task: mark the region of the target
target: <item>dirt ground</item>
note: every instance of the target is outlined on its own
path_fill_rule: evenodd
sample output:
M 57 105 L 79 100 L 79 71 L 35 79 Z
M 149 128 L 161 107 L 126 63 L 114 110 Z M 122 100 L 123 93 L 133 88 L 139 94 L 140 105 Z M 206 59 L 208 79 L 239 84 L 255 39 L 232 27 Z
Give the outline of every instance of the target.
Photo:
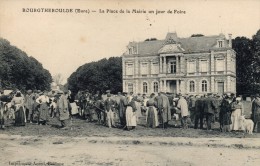
M 0 146 L 1 150 L 0 163 L 1 166 L 10 165 L 39 165 L 37 166 L 53 165 L 57 166 L 62 165 L 71 166 L 92 165 L 103 166 L 112 165 L 126 166 L 137 165 L 166 165 L 185 166 L 208 165 L 212 166 L 216 165 L 227 166 L 243 166 L 241 165 L 259 166 L 260 161 L 259 150 L 254 148 L 248 149 L 234 148 L 198 146 L 174 146 L 152 145 L 144 145 L 140 144 L 136 145 L 112 144 L 94 142 L 84 138 L 54 137 L 41 137 L 37 136 L 31 137 L 25 137 L 13 136 L 9 138 L 5 137 L 0 139 Z M 194 140 L 198 138 L 190 138 Z
M 183 166 L 204 165 L 239 166 L 241 165 L 260 166 L 260 157 L 259 153 L 260 145 L 260 134 L 249 135 L 242 132 L 221 133 L 219 130 L 219 123 L 214 123 L 212 131 L 202 130 L 198 129 L 196 130 L 191 128 L 186 130 L 176 127 L 173 125 L 180 122 L 171 121 L 168 129 L 157 128 L 155 129 L 146 128 L 144 119 L 139 119 L 139 124 L 134 131 L 125 131 L 119 128 L 112 128 L 110 129 L 95 122 L 91 123 L 74 117 L 71 122 L 70 128 L 66 130 L 59 129 L 60 123 L 56 118 L 51 119 L 46 126 L 34 124 L 27 124 L 23 127 L 15 127 L 12 120 L 6 121 L 6 130 L 0 130 L 0 147 L 1 151 L 0 160 L 0 165 L 14 165 L 18 166 L 23 165 L 36 165 L 40 166 L 53 165 L 57 166 L 62 165 L 70 166 L 87 165 L 130 165 L 175 165 Z

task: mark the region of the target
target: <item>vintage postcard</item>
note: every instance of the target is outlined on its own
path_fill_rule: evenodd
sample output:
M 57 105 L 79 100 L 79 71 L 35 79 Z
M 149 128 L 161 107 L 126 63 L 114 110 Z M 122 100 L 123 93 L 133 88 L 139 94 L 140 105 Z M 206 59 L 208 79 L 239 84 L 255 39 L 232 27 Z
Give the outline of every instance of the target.
M 219 0 L 161 0 L 108 0 L 0 0 L 0 147 L 1 151 L 0 165 L 6 166 L 10 165 L 15 166 L 35 165 L 40 166 L 55 165 L 74 166 L 83 165 L 177 165 L 183 166 L 208 165 L 225 165 L 229 166 L 250 165 L 259 166 L 260 132 L 260 0 Z

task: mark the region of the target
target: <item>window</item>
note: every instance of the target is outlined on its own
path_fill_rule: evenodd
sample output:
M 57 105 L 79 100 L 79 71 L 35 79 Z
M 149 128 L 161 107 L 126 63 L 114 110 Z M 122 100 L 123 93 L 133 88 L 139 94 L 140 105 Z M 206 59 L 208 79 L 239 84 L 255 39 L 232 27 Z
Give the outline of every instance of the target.
M 141 63 L 141 74 L 143 75 L 147 75 L 148 73 L 148 63 Z
M 235 59 L 233 58 L 231 58 L 231 64 L 230 62 L 231 67 L 230 67 L 232 72 L 235 72 L 236 71 L 235 64 Z
M 189 61 L 187 65 L 187 72 L 190 73 L 195 73 L 196 71 L 196 61 L 195 60 L 193 61 Z
M 225 67 L 224 60 L 224 59 L 216 59 L 216 71 L 224 71 L 224 65 Z
M 207 92 L 207 82 L 208 81 L 204 80 L 202 82 L 202 92 Z
M 153 64 L 152 62 L 151 70 L 151 74 L 159 74 L 159 63 L 158 62 L 154 62 Z
M 130 47 L 128 48 L 128 52 L 130 55 L 133 54 L 133 49 L 134 48 Z
M 219 48 L 223 47 L 223 41 L 218 41 L 218 46 Z
M 158 92 L 159 86 L 158 87 L 158 82 L 154 82 L 154 92 Z
M 195 82 L 194 81 L 190 81 L 190 88 L 189 86 L 190 92 L 195 92 Z
M 133 65 L 132 63 L 127 63 L 126 66 L 126 75 L 133 75 L 134 71 L 132 70 L 134 70 Z
M 208 61 L 206 60 L 200 60 L 200 72 L 208 72 Z
M 148 89 L 147 84 L 145 81 L 143 84 L 143 93 L 147 93 Z
M 137 54 L 137 48 L 136 47 L 132 47 L 133 51 L 133 54 Z
M 168 73 L 176 73 L 176 60 L 172 61 L 170 61 L 168 65 L 169 65 L 168 68 Z
M 128 85 L 128 92 L 133 92 L 133 85 L 134 84 L 130 83 Z

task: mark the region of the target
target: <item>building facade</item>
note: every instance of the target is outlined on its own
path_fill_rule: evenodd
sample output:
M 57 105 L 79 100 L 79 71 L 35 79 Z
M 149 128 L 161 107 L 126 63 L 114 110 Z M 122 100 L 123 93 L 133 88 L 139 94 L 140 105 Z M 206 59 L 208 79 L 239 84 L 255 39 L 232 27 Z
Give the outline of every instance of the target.
M 236 54 L 232 47 L 232 37 L 230 33 L 227 38 L 222 34 L 214 36 L 203 36 L 184 38 L 179 38 L 176 33 L 167 33 L 165 40 L 159 40 L 153 39 L 142 42 L 130 42 L 127 47 L 127 51 L 122 55 L 123 85 L 123 91 L 137 93 L 143 93 L 148 94 L 153 93 L 164 92 L 200 95 L 210 93 L 216 93 L 221 94 L 229 92 L 230 93 L 236 93 Z

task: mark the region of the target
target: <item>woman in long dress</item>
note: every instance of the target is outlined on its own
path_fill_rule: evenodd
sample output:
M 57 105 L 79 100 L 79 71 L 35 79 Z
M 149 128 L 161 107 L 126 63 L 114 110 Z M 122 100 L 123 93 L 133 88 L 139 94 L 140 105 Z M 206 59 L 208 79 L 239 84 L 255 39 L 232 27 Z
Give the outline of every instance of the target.
M 128 131 L 132 129 L 135 129 L 136 125 L 137 125 L 136 112 L 137 109 L 136 108 L 134 98 L 133 98 L 130 96 L 127 97 L 126 112 L 126 126 Z
M 40 104 L 39 111 L 39 119 L 38 124 L 41 125 L 46 125 L 47 119 L 48 121 L 49 113 L 49 109 L 47 104 L 49 103 L 49 97 L 47 95 L 47 91 L 45 91 L 43 95 L 39 96 L 36 100 L 36 102 Z
M 155 101 L 154 99 L 155 95 L 156 94 L 152 93 L 149 100 L 148 100 L 146 104 L 148 108 L 147 115 L 147 127 L 155 128 L 159 125 L 158 118 L 158 113 L 155 107 Z
M 235 103 L 234 101 L 231 105 L 232 112 L 231 117 L 231 122 L 232 122 L 231 126 L 231 130 L 235 131 L 239 130 L 241 126 L 240 121 L 240 116 L 243 115 L 243 106 L 241 102 L 241 97 L 237 97 Z
M 14 107 L 15 113 L 15 124 L 13 125 L 18 126 L 25 126 L 26 119 L 25 115 L 24 102 L 24 98 L 22 96 L 20 91 L 18 91 L 15 96 L 12 100 L 11 102 L 13 107 Z

